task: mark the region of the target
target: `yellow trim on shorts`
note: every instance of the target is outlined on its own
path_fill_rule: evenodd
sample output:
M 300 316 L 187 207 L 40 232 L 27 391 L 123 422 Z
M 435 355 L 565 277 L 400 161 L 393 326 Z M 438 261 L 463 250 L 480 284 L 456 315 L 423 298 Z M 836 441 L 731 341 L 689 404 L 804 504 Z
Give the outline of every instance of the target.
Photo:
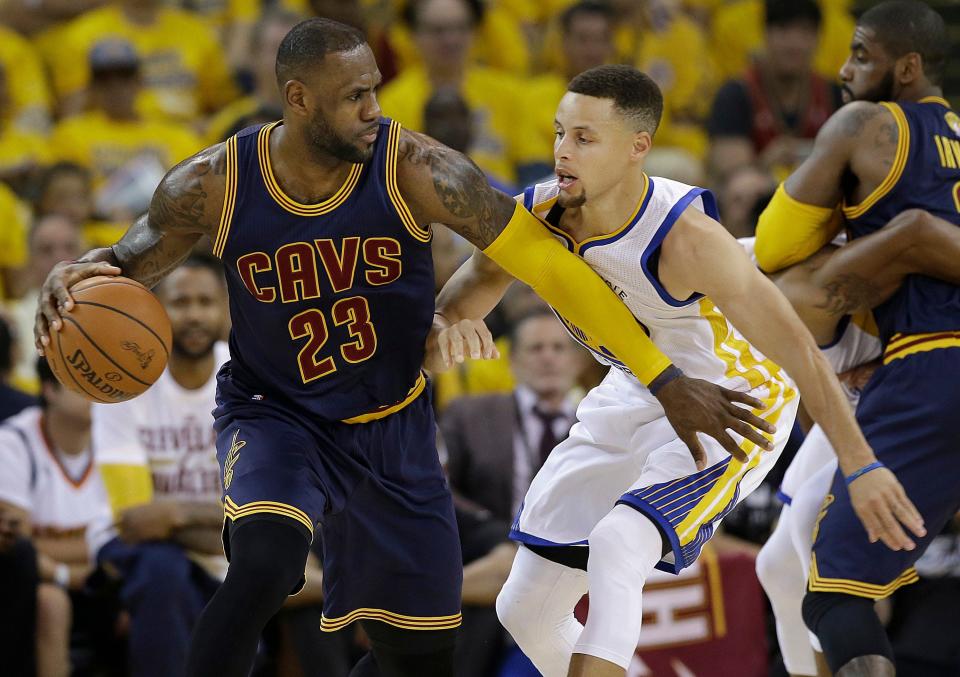
M 386 186 L 388 195 L 406 229 L 414 239 L 424 243 L 429 242 L 432 236 L 432 231 L 428 228 L 424 229 L 416 221 L 401 194 L 396 177 L 401 125 L 395 120 L 391 120 L 388 133 L 386 160 Z
M 297 507 L 285 503 L 270 501 L 256 501 L 239 506 L 227 495 L 224 500 L 224 510 L 225 516 L 234 521 L 247 516 L 262 513 L 276 514 L 294 519 L 304 525 L 312 535 L 314 530 L 314 526 L 308 515 Z
M 237 177 L 238 173 L 237 150 L 237 138 L 235 134 L 225 142 L 226 164 L 226 186 L 220 220 L 212 251 L 217 258 L 222 258 L 223 253 L 231 224 L 237 195 Z
M 914 567 L 910 567 L 894 580 L 886 585 L 874 584 L 850 579 L 828 578 L 819 575 L 816 557 L 816 553 L 812 553 L 809 583 L 808 587 L 811 592 L 827 592 L 848 594 L 874 600 L 884 599 L 901 587 L 918 581 L 919 577 Z
M 402 401 L 389 406 L 343 420 L 342 422 L 350 424 L 364 423 L 381 419 L 399 411 L 407 406 L 419 397 L 425 388 L 426 380 L 423 372 L 421 371 L 416 382 Z
M 849 220 L 861 217 L 878 201 L 893 189 L 899 181 L 904 170 L 909 153 L 910 141 L 910 130 L 906 117 L 899 105 L 888 102 L 882 102 L 881 105 L 888 109 L 894 117 L 898 130 L 897 148 L 894 161 L 887 175 L 881 184 L 875 188 L 859 205 L 843 206 L 843 214 Z
M 324 201 L 313 204 L 303 204 L 296 201 L 285 194 L 276 179 L 273 171 L 269 153 L 269 136 L 271 132 L 281 121 L 262 126 L 258 133 L 257 144 L 259 165 L 264 184 L 268 192 L 277 204 L 285 210 L 297 216 L 318 216 L 331 212 L 342 204 L 349 196 L 358 182 L 364 165 L 357 163 L 353 164 L 344 182 L 334 195 Z
M 960 347 L 960 330 L 954 331 L 935 332 L 920 334 L 895 334 L 888 343 L 884 351 L 883 364 L 885 365 L 913 354 L 939 349 Z
M 400 614 L 383 609 L 373 608 L 358 608 L 343 616 L 332 619 L 325 616 L 321 617 L 320 630 L 326 632 L 334 632 L 343 628 L 355 621 L 363 619 L 368 620 L 377 620 L 399 628 L 413 630 L 439 630 L 456 628 L 462 623 L 462 613 L 447 616 L 427 617 L 411 616 Z

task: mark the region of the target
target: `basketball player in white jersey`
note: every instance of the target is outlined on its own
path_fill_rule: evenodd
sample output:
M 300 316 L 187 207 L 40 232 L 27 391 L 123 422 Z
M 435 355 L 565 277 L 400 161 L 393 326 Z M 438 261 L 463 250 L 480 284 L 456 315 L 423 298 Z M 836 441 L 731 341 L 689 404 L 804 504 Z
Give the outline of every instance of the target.
M 37 590 L 36 647 L 36 672 L 39 677 L 62 677 L 70 672 L 69 650 L 72 610 L 71 594 L 80 590 L 91 572 L 97 534 L 101 534 L 110 521 L 109 503 L 103 484 L 94 469 L 93 451 L 90 442 L 90 405 L 87 400 L 61 386 L 53 375 L 44 359 L 40 358 L 37 368 L 41 389 L 41 405 L 24 410 L 4 422 L 0 429 L 0 514 L 18 523 L 19 536 L 31 540 L 36 553 L 37 572 L 40 584 Z M 15 590 L 29 581 L 3 581 Z
M 571 333 L 614 369 L 582 402 L 570 437 L 556 448 L 532 484 L 511 533 L 522 545 L 496 607 L 503 623 L 544 676 L 624 675 L 635 651 L 642 618 L 641 590 L 653 567 L 676 572 L 693 562 L 724 516 L 755 487 L 776 460 L 790 432 L 798 402 L 795 383 L 777 363 L 785 366 L 807 398 L 807 407 L 851 465 L 868 465 L 874 458 L 856 426 L 836 377 L 787 301 L 750 261 L 738 243 L 719 224 L 710 191 L 643 174 L 643 162 L 663 108 L 659 90 L 647 76 L 627 66 L 603 66 L 574 77 L 557 111 L 556 180 L 525 190 L 523 203 L 602 276 L 681 371 L 746 393 L 763 402 L 755 410 L 769 438 L 763 449 L 733 428 L 739 443 L 730 450 L 701 436 L 693 459 L 652 396 L 609 351 L 568 322 Z M 475 254 L 441 291 L 434 335 L 440 355 L 475 339 L 458 331 L 461 320 L 484 317 L 509 284 L 498 269 Z M 894 545 L 907 539 L 896 519 L 915 527 L 918 517 L 892 474 L 885 473 L 871 482 L 852 486 L 859 499 L 875 498 L 863 514 Z M 589 587 L 592 604 L 585 629 L 572 616 L 573 605 Z

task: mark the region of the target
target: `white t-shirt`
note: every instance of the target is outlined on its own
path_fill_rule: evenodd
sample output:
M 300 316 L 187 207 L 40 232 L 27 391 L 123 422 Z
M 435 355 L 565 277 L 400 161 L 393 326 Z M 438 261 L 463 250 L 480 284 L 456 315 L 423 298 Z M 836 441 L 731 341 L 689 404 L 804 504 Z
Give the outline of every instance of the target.
M 112 519 L 108 497 L 99 473 L 95 471 L 93 454 L 90 448 L 78 455 L 67 455 L 52 448 L 41 428 L 42 410 L 38 407 L 30 407 L 5 421 L 0 427 L 0 500 L 25 510 L 29 513 L 34 534 L 46 537 L 67 537 L 83 534 L 87 539 L 91 554 L 102 544 L 97 539 L 111 523 Z
M 113 404 L 93 404 L 92 440 L 99 464 L 141 465 L 149 467 L 153 480 L 154 498 L 158 500 L 219 501 L 221 497 L 220 471 L 216 458 L 215 435 L 211 413 L 215 406 L 216 373 L 230 355 L 226 343 L 219 342 L 214 347 L 215 367 L 208 381 L 200 388 L 189 390 L 180 386 L 166 370 L 152 387 L 140 396 L 125 402 Z

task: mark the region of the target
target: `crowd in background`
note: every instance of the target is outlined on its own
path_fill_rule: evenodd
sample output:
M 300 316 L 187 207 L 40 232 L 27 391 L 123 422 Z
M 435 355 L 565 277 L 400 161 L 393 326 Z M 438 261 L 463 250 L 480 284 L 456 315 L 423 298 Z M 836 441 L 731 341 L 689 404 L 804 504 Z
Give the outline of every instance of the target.
M 203 250 L 156 290 L 173 321 L 175 346 L 167 374 L 144 399 L 124 405 L 91 405 L 61 388 L 33 350 L 32 327 L 38 288 L 54 264 L 116 241 L 145 207 L 164 172 L 191 154 L 253 124 L 282 117 L 273 59 L 283 35 L 301 19 L 319 14 L 365 30 L 384 79 L 378 98 L 384 114 L 470 155 L 496 187 L 513 194 L 553 173 L 554 111 L 570 77 L 602 63 L 631 63 L 651 75 L 664 91 L 665 109 L 645 171 L 716 191 L 724 224 L 736 236 L 751 236 L 757 215 L 777 185 L 808 153 L 818 129 L 840 104 L 837 72 L 847 57 L 856 8 L 850 0 L 160 0 L 0 0 L 0 420 L 0 580 L 8 595 L 0 606 L 0 674 L 177 676 L 193 623 L 223 574 L 219 477 L 212 439 L 213 373 L 227 357 L 223 341 L 229 330 L 222 270 Z M 457 654 L 458 676 L 536 675 L 497 622 L 493 603 L 516 551 L 505 535 L 532 476 L 574 422 L 578 398 L 603 377 L 605 370 L 569 339 L 561 324 L 526 287 L 516 284 L 488 320 L 502 358 L 461 364 L 433 379 L 441 449 L 455 496 L 464 554 L 464 625 Z M 774 494 L 790 455 L 726 522 L 702 566 L 705 595 L 714 595 L 705 641 L 721 643 L 751 626 L 754 661 L 740 654 L 727 673 L 721 654 L 711 676 L 782 674 L 750 560 L 769 533 L 779 507 Z M 268 628 L 259 651 L 257 674 L 344 677 L 365 646 L 361 630 L 319 633 L 322 544 L 318 542 L 306 573 L 308 584 Z M 923 588 L 906 588 L 889 605 L 890 627 L 902 666 L 942 659 L 947 674 L 960 674 L 960 656 L 946 629 L 926 630 L 960 595 L 960 546 L 947 534 L 922 559 Z M 470 252 L 468 244 L 439 226 L 433 244 L 438 290 Z M 660 676 L 654 653 L 697 643 L 668 631 L 639 674 Z M 753 614 L 734 628 L 719 620 L 724 613 Z

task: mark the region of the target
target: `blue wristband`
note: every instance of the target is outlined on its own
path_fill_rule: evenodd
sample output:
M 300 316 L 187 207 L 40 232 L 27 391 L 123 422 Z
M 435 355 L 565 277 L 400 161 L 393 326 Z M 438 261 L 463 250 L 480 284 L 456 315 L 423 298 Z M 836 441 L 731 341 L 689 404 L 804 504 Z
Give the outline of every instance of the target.
M 883 463 L 879 461 L 876 461 L 863 467 L 854 472 L 845 478 L 845 484 L 848 486 L 856 479 L 869 472 L 876 469 L 885 467 Z
M 659 391 L 666 385 L 672 381 L 684 375 L 684 372 L 672 364 L 665 369 L 649 384 L 648 389 L 652 395 L 657 396 Z

